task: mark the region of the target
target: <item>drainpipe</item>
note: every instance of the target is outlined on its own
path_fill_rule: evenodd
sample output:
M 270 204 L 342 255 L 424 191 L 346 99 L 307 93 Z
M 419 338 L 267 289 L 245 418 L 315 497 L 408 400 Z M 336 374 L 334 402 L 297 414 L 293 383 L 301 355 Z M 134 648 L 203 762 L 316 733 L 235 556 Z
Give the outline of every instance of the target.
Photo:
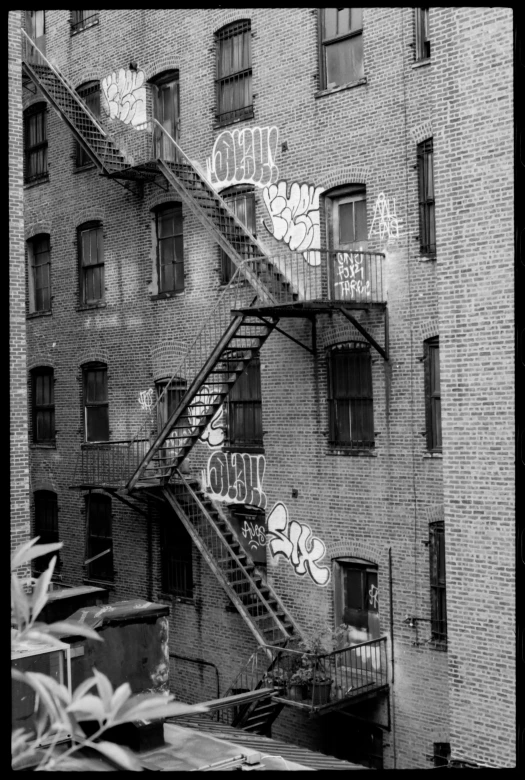
M 395 678 L 394 651 L 394 627 L 393 604 L 393 586 L 392 563 L 392 548 L 390 547 L 388 551 L 389 563 L 389 596 L 390 618 L 390 631 L 391 653 L 391 687 L 392 691 L 391 699 L 392 721 L 392 734 L 393 750 L 394 770 L 397 765 L 396 746 L 395 706 L 394 682 Z
M 220 697 L 220 683 L 219 672 L 218 668 L 214 663 L 198 658 L 192 658 L 183 655 L 171 652 L 169 654 L 169 658 L 176 658 L 181 660 L 185 660 L 193 663 L 205 665 L 213 667 L 215 670 L 216 676 L 217 698 L 218 700 Z M 219 720 L 219 709 L 217 712 L 217 720 Z

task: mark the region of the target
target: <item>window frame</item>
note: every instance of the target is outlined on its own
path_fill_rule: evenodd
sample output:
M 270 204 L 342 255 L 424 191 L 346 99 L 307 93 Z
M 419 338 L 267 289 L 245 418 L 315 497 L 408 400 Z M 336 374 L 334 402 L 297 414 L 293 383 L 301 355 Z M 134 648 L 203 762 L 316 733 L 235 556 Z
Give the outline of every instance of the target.
M 75 35 L 89 28 L 99 24 L 99 11 L 89 11 L 77 9 L 75 10 L 71 10 L 70 27 L 71 35 Z M 85 14 L 91 14 L 88 16 Z
M 162 111 L 161 93 L 169 87 L 173 100 L 172 106 L 173 108 L 172 127 L 166 128 L 175 141 L 179 144 L 180 132 L 180 74 L 178 69 L 171 69 L 161 73 L 150 79 L 149 83 L 153 90 L 152 116 L 164 127 L 167 123 Z M 174 148 L 170 141 L 158 127 L 154 124 L 153 135 L 154 155 L 160 159 L 175 162 L 180 162 L 178 149 Z
M 43 490 L 34 490 L 33 495 L 34 519 L 33 527 L 34 531 L 33 536 L 40 536 L 39 544 L 44 544 L 55 543 L 59 541 L 58 510 L 58 497 L 56 492 L 45 489 Z M 33 560 L 32 565 L 32 569 L 33 575 L 38 575 L 46 570 L 53 556 L 57 556 L 54 572 L 55 576 L 60 568 L 61 561 L 59 550 Z M 50 519 L 51 523 L 45 522 Z
M 264 452 L 264 435 L 262 417 L 262 390 L 260 357 L 257 353 L 249 362 L 229 392 L 225 406 L 225 436 L 224 449 L 231 452 L 245 452 L 260 453 Z M 250 406 L 252 407 L 253 423 L 249 431 L 250 435 L 246 436 L 246 409 Z M 255 383 L 251 385 L 250 397 L 239 397 L 245 390 L 244 384 L 251 381 Z M 242 409 L 243 424 L 237 423 L 238 415 L 236 411 Z M 238 358 L 232 357 L 233 362 L 238 362 Z M 241 431 L 245 433 L 243 437 L 239 435 Z M 243 385 L 243 377 L 247 378 Z
M 333 595 L 334 601 L 334 619 L 336 628 L 343 623 L 349 626 L 350 632 L 355 637 L 356 632 L 366 630 L 367 634 L 373 634 L 375 639 L 380 637 L 380 612 L 378 587 L 379 583 L 379 568 L 377 564 L 369 560 L 348 556 L 334 559 Z M 361 581 L 361 604 L 360 608 L 352 607 L 346 602 L 345 597 L 347 592 L 346 579 L 350 570 L 355 574 L 358 574 Z M 363 613 L 364 620 L 362 626 L 352 621 L 345 614 L 345 610 L 353 610 Z M 370 593 L 367 589 L 374 579 L 376 584 L 375 605 L 370 604 Z M 341 643 L 346 645 L 346 639 L 341 638 Z
M 447 647 L 447 619 L 446 596 L 446 573 L 445 550 L 445 535 L 444 522 L 440 520 L 429 524 L 429 553 L 430 581 L 431 641 L 437 646 Z
M 79 97 L 86 105 L 95 118 L 99 119 L 101 112 L 101 87 L 99 81 L 93 80 L 82 84 L 75 90 Z M 74 142 L 75 154 L 75 168 L 78 170 L 88 168 L 95 167 L 95 164 L 76 138 Z
M 180 520 L 172 515 L 165 517 L 161 525 L 161 579 L 163 592 L 179 599 L 193 600 L 195 587 L 193 572 L 193 542 L 190 535 Z
M 86 564 L 87 579 L 92 581 L 113 583 L 115 577 L 113 549 L 113 522 L 112 501 L 110 497 L 100 493 L 92 493 L 84 496 L 85 502 L 86 524 L 86 561 L 104 550 L 95 551 L 99 548 L 110 549 L 110 553 L 104 555 Z M 101 514 L 105 515 L 104 520 L 107 525 L 102 529 L 106 533 L 93 533 L 93 507 L 98 507 L 96 511 L 98 511 L 97 522 Z M 104 512 L 100 511 L 102 507 L 105 507 Z
M 232 210 L 237 217 L 252 233 L 256 238 L 256 207 L 255 188 L 251 185 L 239 185 L 225 189 L 220 192 L 220 196 Z M 225 285 L 229 283 L 237 268 L 237 267 L 223 249 L 219 247 L 219 262 L 220 284 Z M 250 224 L 243 220 L 237 211 L 237 204 L 243 200 L 245 204 L 245 215 L 248 216 L 248 210 L 247 203 L 251 203 L 250 209 L 252 218 Z M 247 259 L 253 255 L 254 248 L 252 244 L 247 243 L 245 247 L 237 247 L 238 251 L 243 259 Z
M 32 369 L 30 373 L 31 377 L 31 407 L 32 429 L 32 443 L 37 445 L 52 446 L 56 445 L 54 385 L 55 381 L 54 376 L 54 369 L 49 366 L 40 366 Z M 48 391 L 49 399 L 48 403 L 37 402 L 39 394 L 38 385 L 38 379 L 49 378 Z M 49 428 L 50 438 L 39 437 L 38 433 L 40 426 L 39 421 L 42 417 L 49 420 L 44 427 Z
M 33 314 L 37 314 L 52 311 L 51 266 L 51 254 L 50 235 L 46 233 L 42 233 L 32 237 L 27 241 L 28 271 L 29 313 Z M 38 287 L 39 280 L 39 271 L 42 269 L 47 269 L 42 275 L 47 278 L 47 283 Z M 42 305 L 38 306 L 38 293 L 41 289 L 47 291 L 42 297 Z M 47 255 L 47 261 L 43 262 L 36 262 L 37 258 Z M 38 245 L 42 245 L 46 242 L 48 247 L 44 249 L 38 249 Z M 46 306 L 46 298 L 49 305 Z
M 77 229 L 78 263 L 79 265 L 79 291 L 80 305 L 86 307 L 102 305 L 105 301 L 105 273 L 104 250 L 104 237 L 103 226 L 100 221 L 92 221 L 80 225 Z M 96 232 L 97 263 L 85 262 L 84 243 L 83 234 Z M 88 272 L 93 271 L 93 280 L 95 277 L 94 269 L 100 269 L 99 278 L 97 285 L 100 291 L 100 297 L 96 298 L 88 298 Z M 95 287 L 94 283 L 90 286 Z
M 110 434 L 109 425 L 108 369 L 107 364 L 100 362 L 92 362 L 82 365 L 83 418 L 84 440 L 86 444 L 91 444 L 109 441 Z M 93 439 L 89 438 L 89 434 L 91 426 L 89 420 L 89 410 L 92 409 L 98 410 L 106 408 L 104 424 L 107 431 L 107 439 Z M 88 376 L 90 372 L 104 372 L 105 377 L 103 383 L 105 386 L 105 400 L 88 400 L 88 394 L 89 380 Z
M 243 19 L 227 24 L 215 33 L 216 61 L 216 111 L 215 116 L 217 124 L 221 126 L 245 119 L 253 118 L 253 82 L 252 51 L 251 42 L 252 32 L 250 19 Z M 225 42 L 239 37 L 243 35 L 243 55 L 245 42 L 248 41 L 248 64 L 235 70 L 223 74 L 221 67 L 221 62 L 224 58 Z M 242 106 L 237 105 L 236 100 L 232 100 L 232 106 L 228 111 L 224 111 L 224 99 L 223 86 L 229 82 L 233 82 L 233 84 L 246 83 L 247 87 L 243 88 L 243 94 L 249 93 L 249 102 Z M 232 55 L 234 48 L 234 44 L 232 44 Z
M 48 112 L 47 103 L 41 101 L 30 106 L 24 112 L 23 117 L 24 165 L 24 184 L 31 184 L 43 181 L 48 180 L 49 176 L 48 155 Z M 29 140 L 31 120 L 36 119 L 38 124 L 39 116 L 41 119 L 41 124 L 40 131 L 42 135 L 42 139 L 30 145 Z M 33 158 L 38 159 L 39 153 L 42 153 L 42 161 L 35 166 L 37 172 L 30 174 Z
M 361 22 L 360 27 L 356 27 L 352 29 L 352 9 L 349 9 L 350 28 L 347 32 L 330 36 L 325 35 L 326 25 L 326 8 L 318 8 L 319 18 L 318 32 L 319 42 L 319 81 L 321 90 L 335 90 L 343 88 L 347 85 L 356 83 L 365 78 L 364 67 L 363 30 L 363 9 L 361 9 Z M 356 40 L 359 36 L 361 40 L 360 65 L 361 75 L 358 75 L 354 78 L 341 84 L 335 84 L 335 82 L 328 82 L 327 53 L 328 48 L 344 41 Z M 346 9 L 335 9 L 341 11 Z
M 372 359 L 370 345 L 366 342 L 356 340 L 332 345 L 327 351 L 327 392 L 328 414 L 328 444 L 331 450 L 340 450 L 348 452 L 357 451 L 369 452 L 375 448 L 375 440 L 373 406 L 373 388 Z M 365 383 L 369 389 L 364 388 L 361 382 L 361 389 L 350 395 L 335 397 L 336 391 L 334 377 L 334 371 L 338 355 L 361 357 L 366 358 L 365 366 L 367 374 Z M 356 412 L 352 413 L 352 401 L 354 408 L 359 403 L 370 411 L 366 420 L 366 413 L 358 418 L 360 428 L 364 429 L 367 424 L 369 436 L 361 439 L 352 437 L 353 419 Z M 344 413 L 345 404 L 341 403 L 341 413 L 336 403 L 338 400 L 342 402 L 348 402 L 350 440 L 341 439 L 340 425 L 337 421 Z M 347 366 L 346 371 L 349 377 L 350 366 Z
M 173 200 L 155 207 L 154 214 L 156 257 L 157 286 L 158 294 L 162 296 L 180 294 L 185 291 L 184 252 L 184 218 L 182 204 Z M 180 232 L 175 231 L 177 217 L 174 218 L 174 230 L 173 234 L 164 236 L 159 236 L 159 215 L 166 214 L 170 212 L 179 213 L 180 225 Z M 161 241 L 166 241 L 172 239 L 174 250 L 171 263 L 161 263 Z M 166 288 L 162 287 L 162 277 L 161 268 L 171 265 L 174 283 L 172 287 Z M 180 239 L 180 259 L 177 255 L 177 239 Z M 177 280 L 179 280 L 179 285 L 177 288 Z
M 435 259 L 436 253 L 435 195 L 434 173 L 433 156 L 434 158 L 433 138 L 429 138 L 417 145 L 418 200 L 419 206 L 419 233 L 420 253 Z
M 431 56 L 431 48 L 429 24 L 429 7 L 414 8 L 415 38 L 415 58 L 416 62 L 429 60 Z
M 425 380 L 426 434 L 427 448 L 429 452 L 442 452 L 442 433 L 441 402 L 439 348 L 439 336 L 426 340 L 424 344 L 425 352 Z

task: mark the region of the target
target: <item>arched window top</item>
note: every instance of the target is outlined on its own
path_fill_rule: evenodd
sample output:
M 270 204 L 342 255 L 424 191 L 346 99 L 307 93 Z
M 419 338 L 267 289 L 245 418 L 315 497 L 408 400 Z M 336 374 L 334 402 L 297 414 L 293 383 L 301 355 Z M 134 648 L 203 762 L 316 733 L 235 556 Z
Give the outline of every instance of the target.
M 27 243 L 32 245 L 46 241 L 49 243 L 50 238 L 50 234 L 45 232 L 41 232 L 34 235 L 27 239 Z
M 182 208 L 181 202 L 175 201 L 167 201 L 157 205 L 152 208 L 152 212 L 155 214 L 158 214 Z
M 349 341 L 339 342 L 332 344 L 327 347 L 327 351 L 331 353 L 334 352 L 343 352 L 366 351 L 370 351 L 370 345 L 368 342 L 359 340 Z
M 372 561 L 365 559 L 353 556 L 339 556 L 333 559 L 335 563 L 340 564 L 347 564 L 351 566 L 360 566 L 377 569 L 378 567 L 376 563 Z
M 95 91 L 96 89 L 100 89 L 100 81 L 92 79 L 93 80 L 86 81 L 79 85 L 76 89 L 77 93 L 83 95 L 87 92 Z
M 168 69 L 152 76 L 148 81 L 148 83 L 158 86 L 163 84 L 168 83 L 179 80 L 179 69 Z
M 90 220 L 83 223 L 77 226 L 77 232 L 81 232 L 85 230 L 88 230 L 96 228 L 102 228 L 103 224 L 101 220 L 96 219 Z
M 225 25 L 215 32 L 215 37 L 218 39 L 225 39 L 239 34 L 243 32 L 251 30 L 251 19 L 247 18 L 242 19 L 238 19 Z
M 24 110 L 24 116 L 29 116 L 33 114 L 39 113 L 47 110 L 47 102 L 43 101 L 38 101 L 40 102 L 33 103 Z

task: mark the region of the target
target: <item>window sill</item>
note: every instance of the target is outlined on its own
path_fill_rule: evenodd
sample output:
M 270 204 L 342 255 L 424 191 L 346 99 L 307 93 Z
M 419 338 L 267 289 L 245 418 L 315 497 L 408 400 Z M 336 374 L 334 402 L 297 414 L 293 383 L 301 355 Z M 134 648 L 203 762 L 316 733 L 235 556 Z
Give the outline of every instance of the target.
M 438 651 L 443 652 L 447 652 L 448 648 L 447 642 L 430 640 L 428 644 L 429 649 Z
M 367 457 L 376 457 L 378 456 L 377 452 L 372 449 L 351 449 L 334 448 L 326 450 L 325 454 L 331 456 L 340 456 Z
M 76 174 L 92 170 L 96 170 L 96 165 L 92 162 L 79 166 L 75 166 L 73 173 Z
M 362 78 L 357 80 L 346 84 L 331 88 L 320 90 L 314 94 L 315 99 L 343 91 L 367 84 L 367 77 Z
M 215 123 L 212 127 L 213 130 L 219 130 L 225 127 L 240 123 L 241 122 L 252 119 L 254 118 L 254 114 L 253 109 L 248 113 L 235 119 L 222 121 L 216 119 Z
M 26 319 L 36 319 L 42 317 L 51 316 L 52 314 L 52 310 L 46 310 L 44 311 L 32 312 L 26 315 Z
M 443 459 L 443 455 L 442 452 L 436 452 L 427 452 L 423 455 L 423 459 L 435 459 L 439 460 Z
M 84 31 L 98 25 L 99 24 L 99 20 L 97 19 L 84 25 L 81 28 L 77 29 L 72 29 L 71 32 L 71 37 L 75 36 Z
M 417 61 L 412 64 L 412 69 L 417 69 L 423 67 L 428 66 L 432 63 L 430 58 L 426 58 Z
M 24 189 L 29 189 L 37 186 L 44 183 L 49 182 L 49 174 L 46 174 L 46 175 L 34 180 L 26 181 L 24 181 Z
M 436 258 L 437 259 L 435 254 L 423 254 L 418 258 L 419 262 L 436 262 Z
M 163 601 L 166 601 L 172 604 L 183 604 L 193 606 L 195 606 L 195 601 L 194 597 L 187 597 L 179 596 L 172 594 L 161 592 L 157 594 L 157 598 Z
M 45 443 L 33 442 L 29 444 L 29 448 L 32 449 L 47 449 L 56 450 L 57 448 L 56 442 L 54 443 Z
M 76 312 L 83 311 L 87 311 L 95 309 L 102 309 L 107 308 L 107 304 L 104 302 L 99 303 L 87 304 L 86 304 L 76 307 Z
M 222 452 L 234 454 L 235 453 L 245 453 L 250 455 L 263 454 L 265 451 L 264 446 L 255 446 L 251 447 L 247 445 L 241 445 L 237 446 L 233 445 L 223 444 Z
M 159 293 L 154 295 L 149 296 L 151 301 L 152 301 L 169 299 L 182 296 L 186 292 L 183 290 L 181 291 L 176 291 Z
M 96 587 L 100 587 L 109 590 L 115 590 L 116 587 L 114 581 L 109 581 L 99 580 L 91 578 L 83 578 L 83 584 L 87 585 L 91 585 Z

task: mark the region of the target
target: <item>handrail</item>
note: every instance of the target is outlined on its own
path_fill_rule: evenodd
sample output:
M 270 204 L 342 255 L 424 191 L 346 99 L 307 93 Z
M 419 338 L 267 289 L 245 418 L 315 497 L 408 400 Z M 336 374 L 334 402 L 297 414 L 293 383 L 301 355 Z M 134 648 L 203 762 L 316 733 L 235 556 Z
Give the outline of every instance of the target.
M 35 49 L 46 64 L 55 74 L 85 113 L 87 113 L 100 133 L 106 138 L 108 134 L 100 125 L 88 107 L 79 97 L 74 89 L 56 67 L 49 61 L 23 28 L 21 32 L 29 43 L 29 45 Z M 29 60 L 26 64 L 30 64 Z

